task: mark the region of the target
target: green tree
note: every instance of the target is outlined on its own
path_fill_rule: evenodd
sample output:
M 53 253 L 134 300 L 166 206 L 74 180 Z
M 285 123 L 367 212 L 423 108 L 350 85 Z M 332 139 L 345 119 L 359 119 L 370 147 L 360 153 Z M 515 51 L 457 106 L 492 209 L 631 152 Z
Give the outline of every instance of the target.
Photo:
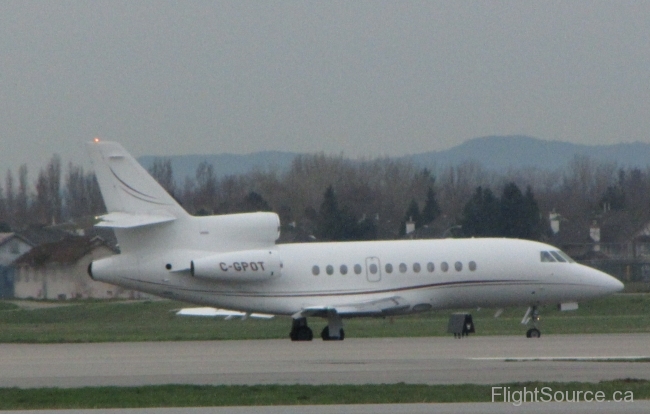
M 501 236 L 511 238 L 520 238 L 522 234 L 526 234 L 526 227 L 525 206 L 524 197 L 517 185 L 511 182 L 504 187 L 500 202 L 500 230 Z
M 270 211 L 272 211 L 272 209 L 266 200 L 258 193 L 252 190 L 243 200 L 242 211 L 245 212 Z
M 463 211 L 463 216 L 461 223 L 463 234 L 469 237 L 495 237 L 501 235 L 500 228 L 500 214 L 499 201 L 489 188 L 484 189 L 479 185 L 476 189 L 471 199 L 465 205 Z
M 613 186 L 609 185 L 604 194 L 601 198 L 599 202 L 599 207 L 605 211 L 610 210 L 623 210 L 625 207 L 625 194 L 623 188 L 620 186 Z
M 524 196 L 524 215 L 526 223 L 526 231 L 520 235 L 521 239 L 538 240 L 540 239 L 542 232 L 542 221 L 539 206 L 535 198 L 531 187 L 527 186 L 526 192 Z
M 437 201 L 435 192 L 432 187 L 429 187 L 427 193 L 424 206 L 420 214 L 420 224 L 416 223 L 416 226 L 419 227 L 426 225 L 432 222 L 439 216 L 441 211 L 439 205 Z
M 502 237 L 529 239 L 538 239 L 541 232 L 539 208 L 530 187 L 527 188 L 525 197 L 516 184 L 511 182 L 504 187 L 503 193 L 500 202 L 500 221 L 501 233 Z
M 376 227 L 369 223 L 365 223 L 367 220 L 358 221 L 354 216 L 344 209 L 339 208 L 338 200 L 331 184 L 326 190 L 317 216 L 316 231 L 316 235 L 319 239 L 332 241 L 357 240 L 376 238 Z
M 323 200 L 321 204 L 318 212 L 316 229 L 317 237 L 323 240 L 343 240 L 344 231 L 343 227 L 344 225 L 342 216 L 338 206 L 338 201 L 331 184 L 326 190 L 323 196 Z
M 354 240 L 376 240 L 378 236 L 378 227 L 375 221 L 364 217 L 362 220 L 356 222 L 355 227 L 355 235 Z

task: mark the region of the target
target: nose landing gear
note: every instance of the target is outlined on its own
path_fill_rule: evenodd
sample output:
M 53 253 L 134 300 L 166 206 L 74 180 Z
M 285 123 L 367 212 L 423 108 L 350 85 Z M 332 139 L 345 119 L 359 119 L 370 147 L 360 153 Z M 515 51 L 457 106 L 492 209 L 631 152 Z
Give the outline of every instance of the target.
M 532 328 L 528 329 L 526 333 L 526 338 L 538 338 L 541 336 L 541 332 L 537 327 L 540 317 L 539 312 L 536 305 L 531 307 L 529 307 L 521 322 L 522 324 L 527 325 L 532 322 Z

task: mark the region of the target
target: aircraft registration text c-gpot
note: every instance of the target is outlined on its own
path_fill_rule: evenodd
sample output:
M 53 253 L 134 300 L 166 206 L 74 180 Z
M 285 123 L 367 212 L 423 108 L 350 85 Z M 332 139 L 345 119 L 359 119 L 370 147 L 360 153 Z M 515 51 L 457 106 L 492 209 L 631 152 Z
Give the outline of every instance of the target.
M 267 251 L 250 251 L 226 253 L 215 255 L 193 260 L 190 267 L 191 274 L 195 277 L 227 282 L 261 282 L 281 275 L 281 263 L 276 252 L 269 250 Z
M 222 261 L 219 266 L 222 271 L 225 272 L 230 270 L 234 270 L 238 272 L 246 272 L 250 267 L 250 271 L 255 271 L 255 272 L 259 270 L 264 271 L 264 262 L 234 262 L 230 265 Z
M 577 302 L 622 291 L 623 283 L 601 271 L 576 263 L 555 247 L 535 241 L 491 238 L 276 244 L 279 234 L 279 218 L 275 213 L 265 212 L 196 217 L 188 214 L 139 164 L 120 144 L 96 140 L 87 145 L 108 213 L 100 217 L 97 226 L 114 228 L 121 254 L 94 261 L 87 270 L 93 279 L 182 301 L 248 314 L 290 315 L 293 321 L 289 337 L 297 341 L 313 339 L 312 331 L 307 322 L 308 317 L 322 317 L 328 322 L 321 332 L 323 340 L 340 340 L 344 338 L 343 322 L 345 318 L 401 315 L 435 309 L 523 306 L 529 307 L 521 323 L 534 325 L 527 332 L 528 337 L 540 337 L 536 323 L 541 305 L 562 305 L 561 309 L 576 309 Z

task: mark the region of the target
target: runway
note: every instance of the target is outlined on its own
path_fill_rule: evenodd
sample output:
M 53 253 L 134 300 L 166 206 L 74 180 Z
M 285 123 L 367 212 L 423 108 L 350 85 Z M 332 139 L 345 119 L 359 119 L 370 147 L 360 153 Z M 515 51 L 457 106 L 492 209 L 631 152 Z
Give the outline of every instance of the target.
M 49 387 L 128 386 L 159 384 L 343 384 L 398 383 L 446 384 L 461 383 L 494 384 L 534 380 L 548 382 L 586 381 L 590 382 L 626 378 L 650 379 L 650 334 L 627 334 L 623 335 L 550 335 L 537 339 L 513 336 L 474 337 L 458 339 L 452 337 L 347 339 L 343 341 L 295 343 L 284 340 L 126 343 L 68 344 L 0 344 L 0 387 Z M 639 358 L 645 358 L 645 362 L 634 362 Z

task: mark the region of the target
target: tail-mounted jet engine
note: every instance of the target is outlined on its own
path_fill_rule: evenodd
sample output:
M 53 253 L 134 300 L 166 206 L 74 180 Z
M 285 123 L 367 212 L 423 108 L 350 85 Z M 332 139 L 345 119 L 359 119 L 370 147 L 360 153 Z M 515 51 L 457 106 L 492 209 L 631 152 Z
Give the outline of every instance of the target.
M 278 252 L 273 250 L 247 250 L 233 252 L 223 253 L 193 260 L 190 267 L 192 276 L 199 278 L 224 282 L 259 282 L 279 277 L 281 273 L 282 264 Z

